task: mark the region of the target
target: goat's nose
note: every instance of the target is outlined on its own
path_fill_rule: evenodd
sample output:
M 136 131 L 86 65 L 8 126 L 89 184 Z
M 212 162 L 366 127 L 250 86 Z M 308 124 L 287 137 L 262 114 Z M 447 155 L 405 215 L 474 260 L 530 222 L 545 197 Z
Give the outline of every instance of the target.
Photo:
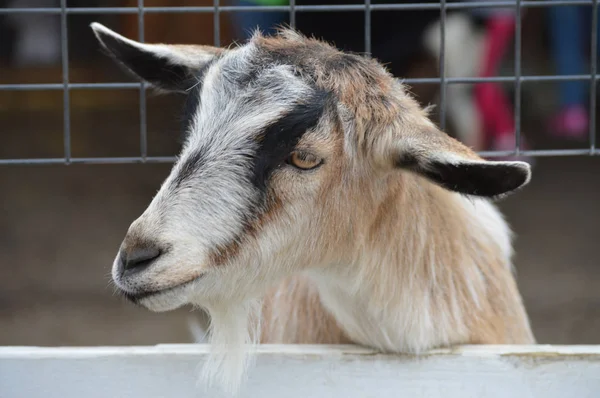
M 121 249 L 119 256 L 119 260 L 122 272 L 133 273 L 139 272 L 145 269 L 155 261 L 161 254 L 160 249 L 155 246 L 145 245 L 145 246 L 126 248 L 128 249 Z

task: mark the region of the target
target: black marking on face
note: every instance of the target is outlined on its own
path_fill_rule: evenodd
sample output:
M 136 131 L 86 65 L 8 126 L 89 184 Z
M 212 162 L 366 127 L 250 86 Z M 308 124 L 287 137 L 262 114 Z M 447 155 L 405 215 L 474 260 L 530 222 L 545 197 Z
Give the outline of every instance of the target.
M 323 90 L 316 90 L 312 96 L 301 103 L 282 117 L 265 128 L 258 138 L 259 146 L 255 155 L 253 169 L 251 176 L 252 184 L 262 192 L 266 192 L 268 179 L 273 171 L 282 164 L 291 153 L 303 135 L 309 130 L 315 127 L 320 119 L 330 93 Z

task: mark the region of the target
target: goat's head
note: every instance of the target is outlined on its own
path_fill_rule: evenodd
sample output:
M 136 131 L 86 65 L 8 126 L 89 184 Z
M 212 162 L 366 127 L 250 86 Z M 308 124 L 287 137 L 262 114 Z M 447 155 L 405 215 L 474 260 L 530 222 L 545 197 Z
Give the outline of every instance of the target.
M 279 279 L 308 268 L 349 261 L 367 232 L 360 229 L 373 214 L 374 207 L 383 200 L 389 181 L 407 176 L 463 194 L 491 197 L 507 194 L 528 182 L 530 174 L 527 163 L 486 161 L 438 129 L 405 90 L 380 64 L 369 58 L 340 52 L 328 45 L 287 30 L 272 38 L 256 34 L 248 43 L 229 50 L 203 46 L 150 45 L 129 40 L 95 23 L 94 32 L 106 51 L 135 75 L 157 88 L 187 95 L 185 126 L 187 141 L 171 173 L 144 213 L 130 226 L 114 265 L 112 274 L 118 288 L 134 301 L 156 311 L 169 310 L 191 302 L 209 308 L 260 296 Z

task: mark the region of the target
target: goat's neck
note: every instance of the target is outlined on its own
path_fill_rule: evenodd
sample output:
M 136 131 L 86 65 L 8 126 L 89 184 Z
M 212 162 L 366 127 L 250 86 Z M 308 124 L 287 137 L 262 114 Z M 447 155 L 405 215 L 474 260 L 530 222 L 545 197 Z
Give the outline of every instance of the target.
M 533 341 L 528 322 L 511 270 L 510 259 L 511 254 L 510 233 L 499 212 L 488 201 L 466 198 L 431 185 L 413 185 L 413 189 L 393 191 L 378 206 L 375 220 L 361 239 L 352 261 L 312 272 L 311 276 L 317 284 L 322 303 L 352 341 L 389 351 L 416 352 L 438 346 L 467 343 L 529 343 Z

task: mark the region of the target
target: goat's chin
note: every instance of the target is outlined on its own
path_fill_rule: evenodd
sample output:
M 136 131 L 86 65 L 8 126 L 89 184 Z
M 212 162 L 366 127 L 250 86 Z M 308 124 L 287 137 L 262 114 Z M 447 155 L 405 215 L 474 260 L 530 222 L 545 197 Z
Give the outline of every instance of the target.
M 186 302 L 175 302 L 167 300 L 161 299 L 144 299 L 139 303 L 147 309 L 153 312 L 166 312 L 175 310 L 187 304 Z
M 184 289 L 175 289 L 169 291 L 156 294 L 139 300 L 138 303 L 149 310 L 155 312 L 165 312 L 174 310 L 183 306 L 189 303 L 187 294 L 184 294 Z
M 246 371 L 251 363 L 251 350 L 259 342 L 261 302 L 255 300 L 242 302 L 205 306 L 210 316 L 209 339 L 211 347 L 211 353 L 203 367 L 202 378 L 207 387 L 212 386 L 220 388 L 231 395 L 236 395 L 241 385 L 245 380 Z

